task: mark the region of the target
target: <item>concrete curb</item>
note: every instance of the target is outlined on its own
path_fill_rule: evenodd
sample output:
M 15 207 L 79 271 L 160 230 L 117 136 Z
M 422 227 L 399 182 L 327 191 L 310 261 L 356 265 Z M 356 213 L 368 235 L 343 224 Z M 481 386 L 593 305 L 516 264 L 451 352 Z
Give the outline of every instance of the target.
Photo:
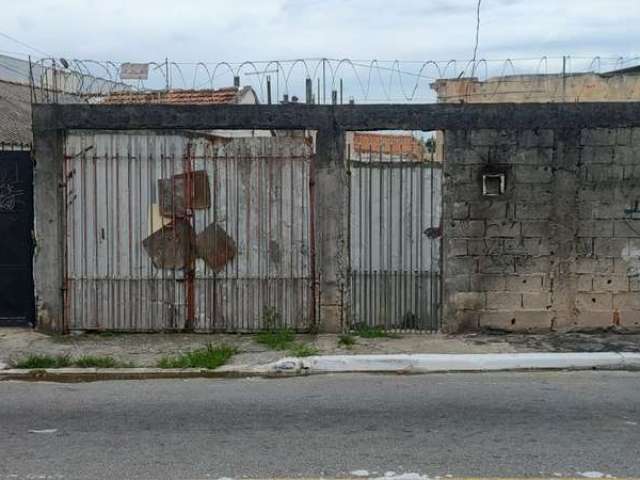
M 12 369 L 0 370 L 0 381 L 7 380 L 64 382 L 68 383 L 117 380 L 181 379 L 196 378 L 243 378 L 252 377 L 277 378 L 329 373 L 385 373 L 408 374 L 456 372 L 559 370 L 640 370 L 640 353 L 595 352 L 591 353 L 517 353 L 495 354 L 395 354 L 373 355 L 332 355 L 301 358 L 284 358 L 272 363 L 258 366 L 226 365 L 215 370 L 197 369 L 123 368 L 72 368 L 50 369 Z
M 631 370 L 640 369 L 640 353 L 594 352 L 592 353 L 517 353 L 495 354 L 409 354 L 387 355 L 342 355 L 309 357 L 301 360 L 303 369 L 309 373 L 350 372 L 387 372 L 410 373 L 503 371 L 515 370 L 604 369 Z M 281 362 L 290 361 L 294 359 L 283 359 Z

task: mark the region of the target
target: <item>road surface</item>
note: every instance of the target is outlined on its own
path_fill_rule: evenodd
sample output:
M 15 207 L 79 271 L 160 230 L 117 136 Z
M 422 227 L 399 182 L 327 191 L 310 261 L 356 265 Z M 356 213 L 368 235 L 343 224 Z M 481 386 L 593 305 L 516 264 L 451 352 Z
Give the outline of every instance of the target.
M 419 473 L 430 476 L 640 476 L 640 372 L 540 372 L 536 373 L 440 374 L 415 376 L 335 375 L 282 379 L 128 381 L 72 384 L 0 382 L 0 479 L 38 478 L 53 479 L 179 479 L 341 476 Z

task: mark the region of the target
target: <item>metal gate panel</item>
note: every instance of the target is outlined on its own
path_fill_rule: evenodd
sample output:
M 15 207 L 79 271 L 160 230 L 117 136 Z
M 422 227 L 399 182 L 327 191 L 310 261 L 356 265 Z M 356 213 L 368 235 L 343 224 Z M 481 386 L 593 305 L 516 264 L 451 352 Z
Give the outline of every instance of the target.
M 439 164 L 412 160 L 402 156 L 392 156 L 377 152 L 349 160 L 351 183 L 350 206 L 350 253 L 351 301 L 350 322 L 352 327 L 366 326 L 400 331 L 434 331 L 440 328 L 441 304 L 440 234 L 441 204 L 441 169 Z
M 301 139 L 287 137 L 225 138 L 200 132 L 169 133 L 69 131 L 65 157 L 67 243 L 65 317 L 68 329 L 108 329 L 134 331 L 180 330 L 225 331 L 255 331 L 263 328 L 265 319 L 303 331 L 311 326 L 315 313 L 311 266 L 309 170 L 312 159 L 311 147 Z
M 33 246 L 33 165 L 30 150 L 19 151 L 27 146 L 0 144 L 0 290 L 3 294 L 0 298 L 0 326 L 34 326 L 35 320 L 34 293 L 32 264 Z

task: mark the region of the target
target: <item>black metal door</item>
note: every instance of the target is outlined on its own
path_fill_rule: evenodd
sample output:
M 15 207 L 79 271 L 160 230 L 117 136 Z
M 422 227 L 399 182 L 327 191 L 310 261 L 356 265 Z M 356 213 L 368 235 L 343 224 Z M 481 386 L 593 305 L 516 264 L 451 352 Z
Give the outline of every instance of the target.
M 35 318 L 34 305 L 34 293 L 32 269 L 33 242 L 32 237 L 33 215 L 33 169 L 30 151 L 0 151 L 0 326 L 33 326 Z

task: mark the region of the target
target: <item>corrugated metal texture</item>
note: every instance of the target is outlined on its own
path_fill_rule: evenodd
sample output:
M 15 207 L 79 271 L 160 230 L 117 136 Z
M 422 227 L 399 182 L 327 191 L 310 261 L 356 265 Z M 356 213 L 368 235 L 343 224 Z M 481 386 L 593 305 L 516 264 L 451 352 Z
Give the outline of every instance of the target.
M 350 211 L 351 273 L 351 326 L 365 325 L 392 330 L 437 330 L 440 324 L 441 304 L 440 246 L 441 196 L 441 168 L 433 163 L 409 161 L 404 157 L 372 153 L 350 161 L 351 183 Z
M 68 136 L 65 168 L 67 179 L 67 275 L 66 320 L 68 329 L 110 329 L 136 331 L 179 330 L 186 328 L 205 331 L 254 331 L 262 328 L 266 310 L 282 324 L 304 330 L 311 326 L 314 304 L 311 292 L 309 222 L 309 169 L 312 152 L 303 140 L 278 137 L 222 139 L 208 134 L 135 132 L 72 132 Z

